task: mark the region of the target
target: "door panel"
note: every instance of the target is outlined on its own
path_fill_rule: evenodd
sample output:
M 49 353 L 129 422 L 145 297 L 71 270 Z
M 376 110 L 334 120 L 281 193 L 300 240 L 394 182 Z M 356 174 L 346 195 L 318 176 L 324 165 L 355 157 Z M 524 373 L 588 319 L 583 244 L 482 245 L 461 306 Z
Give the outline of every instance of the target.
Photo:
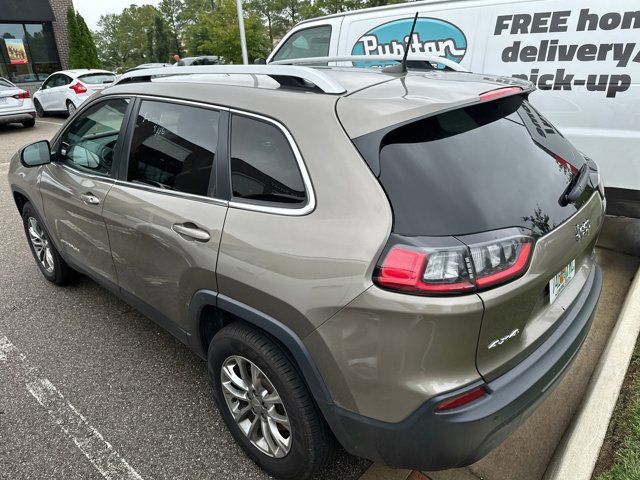
M 54 146 L 55 161 L 43 168 L 40 183 L 40 187 L 47 223 L 63 257 L 115 284 L 117 283 L 116 273 L 111 254 L 106 226 L 102 217 L 103 202 L 115 181 L 111 176 L 116 170 L 121 144 L 121 129 L 129 110 L 130 100 L 126 98 L 113 98 L 93 104 L 79 114 L 65 129 Z
M 217 290 L 215 273 L 219 244 L 228 204 L 209 198 L 210 186 L 215 184 L 214 175 L 219 127 L 229 120 L 217 110 L 172 102 L 146 100 L 141 101 L 133 123 L 133 129 L 126 173 L 126 181 L 118 181 L 108 194 L 103 213 L 108 229 L 112 253 L 121 290 L 144 310 L 151 308 L 155 318 L 176 335 L 176 329 L 187 330 L 188 307 L 193 294 L 201 289 Z
M 113 184 L 114 179 L 94 177 L 79 173 L 58 163 L 53 163 L 43 168 L 40 186 L 45 212 L 49 227 L 54 230 L 53 234 L 58 241 L 58 247 L 63 257 L 75 262 L 116 284 L 115 268 L 111 256 L 106 228 L 102 216 L 103 201 Z
M 203 199 L 199 200 L 166 194 L 118 183 L 110 190 L 103 213 L 107 226 L 120 287 L 160 312 L 170 320 L 186 330 L 188 306 L 193 294 L 200 289 L 217 290 L 215 271 L 221 233 L 227 209 L 226 205 Z M 204 238 L 200 240 L 180 232 L 185 230 L 188 235 L 192 230 L 210 236 L 208 241 Z

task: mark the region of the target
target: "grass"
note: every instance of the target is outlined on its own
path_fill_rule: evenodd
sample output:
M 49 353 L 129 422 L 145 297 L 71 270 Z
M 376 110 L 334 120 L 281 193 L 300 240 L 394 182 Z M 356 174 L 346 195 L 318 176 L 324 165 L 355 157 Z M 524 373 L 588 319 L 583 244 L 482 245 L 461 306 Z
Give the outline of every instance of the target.
M 597 464 L 594 476 L 595 480 L 640 480 L 640 340 L 636 347 L 616 408 L 609 427 L 606 439 Z

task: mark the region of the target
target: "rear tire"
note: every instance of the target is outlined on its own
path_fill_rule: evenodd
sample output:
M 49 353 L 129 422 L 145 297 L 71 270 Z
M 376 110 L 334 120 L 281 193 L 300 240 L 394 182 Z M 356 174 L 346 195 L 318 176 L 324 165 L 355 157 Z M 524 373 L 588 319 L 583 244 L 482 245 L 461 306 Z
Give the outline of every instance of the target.
M 67 112 L 68 116 L 72 116 L 75 112 L 77 109 L 75 105 L 72 101 L 68 100 L 67 101 L 66 105 L 67 109 Z
M 26 128 L 30 128 L 34 127 L 36 122 L 35 117 L 34 119 L 22 122 L 22 125 Z
M 36 99 L 34 99 L 34 104 L 38 117 L 46 117 L 47 115 L 39 101 Z
M 33 256 L 39 269 L 47 280 L 57 285 L 64 285 L 70 283 L 76 276 L 76 272 L 70 267 L 66 263 L 62 258 L 51 241 L 42 221 L 29 201 L 23 207 L 22 213 L 23 223 L 28 242 Z
M 208 351 L 208 370 L 215 400 L 223 419 L 234 438 L 252 460 L 269 474 L 279 479 L 290 480 L 307 480 L 318 472 L 335 454 L 337 443 L 296 368 L 278 345 L 260 332 L 242 323 L 233 323 L 220 330 L 211 341 Z M 240 392 L 240 396 L 230 391 Z M 277 445 L 275 450 L 269 445 Z

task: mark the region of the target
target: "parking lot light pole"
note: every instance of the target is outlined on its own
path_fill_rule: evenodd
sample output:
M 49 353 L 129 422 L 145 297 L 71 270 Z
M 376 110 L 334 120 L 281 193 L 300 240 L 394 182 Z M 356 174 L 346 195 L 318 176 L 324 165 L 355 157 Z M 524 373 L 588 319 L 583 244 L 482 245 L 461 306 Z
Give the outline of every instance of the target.
M 242 52 L 243 64 L 248 65 L 248 57 L 245 32 L 243 15 L 242 0 L 237 0 L 237 6 L 239 25 L 241 44 Z

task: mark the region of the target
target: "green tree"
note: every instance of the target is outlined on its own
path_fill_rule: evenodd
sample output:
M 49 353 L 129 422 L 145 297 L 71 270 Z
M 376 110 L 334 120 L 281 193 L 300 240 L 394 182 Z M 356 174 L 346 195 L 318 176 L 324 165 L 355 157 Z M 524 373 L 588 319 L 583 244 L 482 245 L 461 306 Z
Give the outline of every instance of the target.
M 69 63 L 69 68 L 82 68 L 82 52 L 81 47 L 80 34 L 77 22 L 75 11 L 72 6 L 69 6 L 67 10 L 67 35 L 68 41 Z
M 162 0 L 158 7 L 158 8 L 169 27 L 169 34 L 174 52 L 181 56 L 183 52 L 182 43 L 182 35 L 184 30 L 185 24 L 182 14 L 185 8 L 184 2 L 181 0 Z
M 155 15 L 152 33 L 152 45 L 151 50 L 153 53 L 153 58 L 158 62 L 168 62 L 170 58 L 172 40 L 168 34 L 169 29 L 166 22 L 160 15 Z
M 78 13 L 76 13 L 76 17 L 78 32 L 82 49 L 83 68 L 101 68 L 101 63 L 98 57 L 96 44 L 88 27 L 83 17 Z
M 96 34 L 99 56 L 104 67 L 112 69 L 133 67 L 143 63 L 154 61 L 154 51 L 149 52 L 148 45 L 149 32 L 153 32 L 155 20 L 159 13 L 155 7 L 148 5 L 138 6 L 132 5 L 119 14 L 110 14 L 101 16 Z
M 69 55 L 69 68 L 100 68 L 100 63 L 97 53 L 97 49 L 93 38 L 82 16 L 70 6 L 67 10 L 67 28 Z
M 208 13 L 204 10 L 200 12 L 194 24 L 187 28 L 186 37 L 186 44 L 190 55 L 207 54 L 222 56 L 227 63 L 242 63 L 241 47 L 237 14 L 236 0 L 219 0 L 216 4 L 216 9 L 214 13 Z M 244 21 L 248 55 L 251 62 L 256 58 L 265 56 L 270 48 L 266 29 L 257 13 L 250 10 L 244 10 Z
M 249 11 L 253 11 L 261 17 L 266 27 L 270 46 L 273 46 L 276 38 L 281 38 L 285 31 L 282 15 L 282 0 L 250 0 L 247 5 Z

